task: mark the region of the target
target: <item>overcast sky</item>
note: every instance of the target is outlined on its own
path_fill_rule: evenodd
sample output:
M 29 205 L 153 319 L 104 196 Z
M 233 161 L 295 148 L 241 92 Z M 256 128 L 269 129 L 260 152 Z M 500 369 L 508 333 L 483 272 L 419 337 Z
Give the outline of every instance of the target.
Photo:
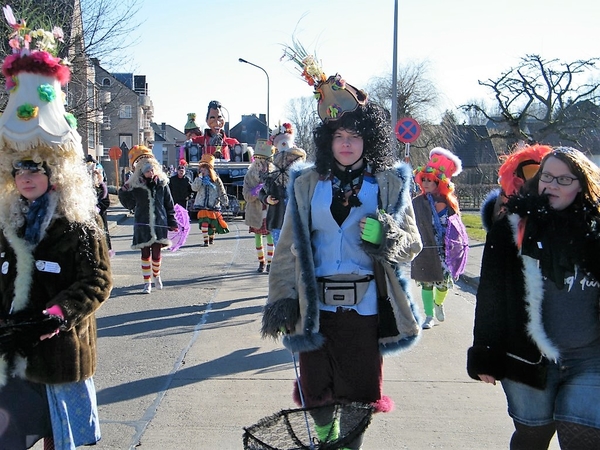
M 140 41 L 123 60 L 130 63 L 114 71 L 132 71 L 146 76 L 155 111 L 154 121 L 167 123 L 182 131 L 189 112 L 195 112 L 202 127 L 209 101 L 218 100 L 228 109 L 232 126 L 239 122 L 243 114 L 267 113 L 267 77 L 260 69 L 238 62 L 240 57 L 262 67 L 269 75 L 270 125 L 286 120 L 285 109 L 289 99 L 312 95 L 312 89 L 298 77 L 292 62 L 280 60 L 283 44 L 290 44 L 293 34 L 310 51 L 316 53 L 327 75 L 339 73 L 350 83 L 359 88 L 364 87 L 371 77 L 391 73 L 393 57 L 393 24 L 394 0 L 211 0 L 140 0 L 143 6 L 138 19 L 146 21 L 139 31 Z M 489 93 L 476 82 L 496 77 L 519 62 L 520 57 L 530 54 L 538 54 L 547 59 L 557 58 L 568 62 L 600 56 L 598 29 L 600 6 L 596 0 L 495 0 L 398 0 L 398 63 L 428 61 L 432 78 L 442 96 L 442 109 L 452 109 L 475 98 L 485 98 Z

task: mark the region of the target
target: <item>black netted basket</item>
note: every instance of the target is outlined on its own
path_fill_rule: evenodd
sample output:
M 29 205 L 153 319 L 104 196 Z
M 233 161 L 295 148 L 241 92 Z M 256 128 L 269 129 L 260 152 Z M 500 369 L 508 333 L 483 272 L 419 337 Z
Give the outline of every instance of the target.
M 335 438 L 330 436 L 323 442 L 319 441 L 311 412 L 317 412 L 321 407 L 283 410 L 271 416 L 261 419 L 257 424 L 244 428 L 243 443 L 245 450 L 298 450 L 302 449 L 313 450 L 330 450 L 343 448 L 349 444 L 366 430 L 371 421 L 373 410 L 371 405 L 360 403 L 353 403 L 342 405 L 334 405 L 334 420 L 340 421 L 340 417 L 343 413 L 343 419 L 340 423 L 339 437 Z M 322 408 L 331 408 L 331 406 Z

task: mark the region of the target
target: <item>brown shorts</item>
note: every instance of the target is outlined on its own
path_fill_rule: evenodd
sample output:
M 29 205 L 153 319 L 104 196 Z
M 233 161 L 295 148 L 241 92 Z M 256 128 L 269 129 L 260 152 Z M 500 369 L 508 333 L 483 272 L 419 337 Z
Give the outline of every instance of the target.
M 336 312 L 320 311 L 320 332 L 325 336 L 325 342 L 322 348 L 314 351 L 300 353 L 300 382 L 305 402 L 307 407 L 316 406 L 334 402 L 357 402 L 370 403 L 380 400 L 382 388 L 382 358 L 379 351 L 378 340 L 378 315 L 361 316 L 356 311 L 339 307 Z

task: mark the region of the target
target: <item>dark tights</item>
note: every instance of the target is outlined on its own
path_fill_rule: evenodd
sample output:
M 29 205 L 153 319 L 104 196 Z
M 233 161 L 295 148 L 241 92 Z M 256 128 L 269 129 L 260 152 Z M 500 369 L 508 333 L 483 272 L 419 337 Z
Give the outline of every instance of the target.
M 600 448 L 600 429 L 577 424 L 571 422 L 559 421 L 547 425 L 539 426 L 527 426 L 514 421 L 515 431 L 512 436 L 510 443 L 510 450 L 547 450 L 555 431 L 557 431 L 560 446 L 561 450 L 583 450 L 596 449 Z
M 512 436 L 510 443 L 510 450 L 547 450 L 550 442 L 555 432 L 555 424 L 553 423 L 541 426 L 528 426 L 520 423 L 513 420 L 515 431 Z
M 155 243 L 150 246 L 141 248 L 141 257 L 144 259 L 148 259 L 152 256 L 152 260 L 157 261 L 161 259 L 161 254 L 162 244 Z
M 574 423 L 561 421 L 557 421 L 556 424 L 559 443 L 562 450 L 583 450 L 596 449 L 600 448 L 600 429 Z

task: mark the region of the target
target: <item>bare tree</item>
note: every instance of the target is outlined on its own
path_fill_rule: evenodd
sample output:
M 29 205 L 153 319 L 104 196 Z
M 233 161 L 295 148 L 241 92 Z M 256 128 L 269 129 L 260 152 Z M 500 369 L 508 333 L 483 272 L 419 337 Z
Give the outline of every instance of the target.
M 431 110 L 437 106 L 439 97 L 438 91 L 434 84 L 429 78 L 429 63 L 425 61 L 409 63 L 399 68 L 397 80 L 397 117 L 392 120 L 394 124 L 401 117 L 411 117 L 420 122 L 426 122 Z M 372 78 L 366 89 L 371 99 L 390 110 L 391 110 L 393 92 L 392 73 Z
M 579 145 L 590 128 L 596 129 L 600 124 L 600 118 L 596 108 L 590 108 L 589 104 L 598 105 L 600 84 L 590 81 L 599 58 L 562 62 L 556 59 L 546 60 L 538 55 L 525 55 L 519 65 L 506 71 L 499 78 L 479 81 L 480 85 L 488 87 L 493 93 L 498 111 L 490 112 L 480 104 L 470 103 L 460 107 L 465 113 L 481 115 L 494 124 L 495 130 L 485 138 L 489 139 L 500 138 L 505 139 L 508 147 L 520 141 L 529 143 L 536 142 L 543 142 L 553 136 L 562 142 L 571 142 Z
M 479 99 L 473 99 L 468 102 L 471 105 L 477 105 L 477 108 L 462 109 L 462 112 L 466 120 L 465 123 L 467 125 L 477 126 L 482 125 L 486 125 L 489 119 L 486 116 L 482 111 L 490 111 L 483 100 Z
M 319 122 L 316 108 L 317 104 L 314 97 L 302 97 L 291 99 L 286 106 L 286 114 L 290 119 L 295 131 L 295 144 L 307 152 L 307 159 L 311 159 L 315 148 L 313 138 L 313 130 Z
M 60 26 L 65 32 L 64 43 L 59 46 L 59 56 L 73 56 L 73 50 L 76 49 L 76 54 L 83 53 L 88 57 L 92 57 L 103 60 L 105 66 L 109 66 L 113 63 L 118 62 L 123 50 L 134 45 L 137 41 L 131 38 L 132 32 L 139 28 L 141 24 L 137 19 L 137 15 L 141 8 L 141 0 L 12 0 L 10 4 L 17 18 L 25 18 L 30 29 L 43 28 L 49 30 L 54 26 Z M 7 39 L 0 39 L 0 50 L 7 55 L 9 51 Z M 8 33 L 10 27 L 2 20 Z M 77 27 L 77 23 L 82 23 L 81 27 Z
M 81 0 L 83 35 L 85 46 L 83 50 L 88 56 L 99 59 L 106 68 L 111 68 L 123 64 L 122 57 L 123 51 L 134 45 L 140 40 L 132 38 L 133 32 L 141 27 L 142 23 L 138 20 L 138 15 L 143 3 L 139 0 Z

